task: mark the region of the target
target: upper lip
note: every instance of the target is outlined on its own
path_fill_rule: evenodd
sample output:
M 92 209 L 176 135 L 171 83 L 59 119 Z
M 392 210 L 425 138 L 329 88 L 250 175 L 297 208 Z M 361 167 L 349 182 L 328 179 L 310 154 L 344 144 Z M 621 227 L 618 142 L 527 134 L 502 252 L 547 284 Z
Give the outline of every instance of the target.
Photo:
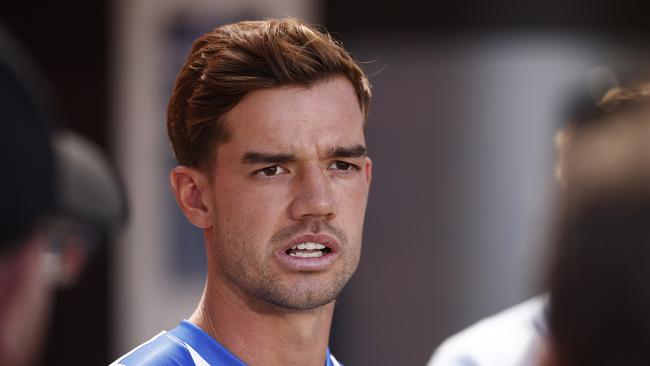
M 340 244 L 335 238 L 329 235 L 325 234 L 304 234 L 294 238 L 285 246 L 280 251 L 285 252 L 295 246 L 299 244 L 308 242 L 319 243 L 330 249 L 331 252 L 337 252 Z

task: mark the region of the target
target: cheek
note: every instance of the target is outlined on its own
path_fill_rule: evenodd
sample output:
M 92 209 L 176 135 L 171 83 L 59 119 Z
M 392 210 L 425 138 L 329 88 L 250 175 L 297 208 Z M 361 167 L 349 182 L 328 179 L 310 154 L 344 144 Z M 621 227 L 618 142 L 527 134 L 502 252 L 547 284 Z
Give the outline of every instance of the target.
M 215 209 L 215 222 L 221 224 L 220 226 L 230 231 L 236 231 L 246 233 L 246 237 L 261 239 L 267 236 L 266 241 L 273 235 L 274 231 L 284 216 L 283 211 L 286 203 L 279 196 L 263 190 L 257 189 L 247 189 L 243 184 L 230 190 L 223 190 L 216 195 Z
M 361 217 L 362 221 L 366 209 L 369 190 L 366 182 L 362 181 L 352 185 L 342 187 L 338 195 L 339 197 L 339 205 L 345 212 L 356 217 Z
M 360 242 L 361 240 L 368 195 L 367 186 L 359 184 L 342 191 L 339 195 L 339 204 L 338 225 L 345 228 L 351 242 Z

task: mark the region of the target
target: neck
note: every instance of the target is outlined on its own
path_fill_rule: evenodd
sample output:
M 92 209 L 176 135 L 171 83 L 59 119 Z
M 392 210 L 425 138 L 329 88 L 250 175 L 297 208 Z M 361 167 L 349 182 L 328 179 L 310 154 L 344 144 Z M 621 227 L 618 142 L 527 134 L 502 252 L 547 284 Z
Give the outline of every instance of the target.
M 246 295 L 221 283 L 212 282 L 208 279 L 200 302 L 196 310 L 190 318 L 191 322 L 197 325 L 248 365 L 306 365 L 323 366 L 326 358 L 326 352 L 334 306 L 334 302 L 312 310 L 301 310 L 285 309 L 269 303 L 249 300 Z

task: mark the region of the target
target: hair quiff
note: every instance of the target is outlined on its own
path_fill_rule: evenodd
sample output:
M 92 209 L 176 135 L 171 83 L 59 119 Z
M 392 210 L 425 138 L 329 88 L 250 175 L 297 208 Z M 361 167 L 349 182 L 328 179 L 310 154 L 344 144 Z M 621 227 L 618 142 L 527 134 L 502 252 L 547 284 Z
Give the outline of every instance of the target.
M 167 117 L 168 134 L 178 163 L 187 166 L 205 168 L 211 162 L 215 146 L 228 140 L 227 132 L 221 117 L 238 103 L 249 92 L 260 89 L 296 85 L 307 87 L 337 74 L 347 77 L 356 91 L 362 113 L 367 119 L 369 102 L 371 94 L 368 80 L 359 66 L 337 41 L 326 32 L 309 25 L 296 18 L 286 18 L 261 21 L 244 21 L 219 27 L 196 40 L 178 77 L 168 106 Z

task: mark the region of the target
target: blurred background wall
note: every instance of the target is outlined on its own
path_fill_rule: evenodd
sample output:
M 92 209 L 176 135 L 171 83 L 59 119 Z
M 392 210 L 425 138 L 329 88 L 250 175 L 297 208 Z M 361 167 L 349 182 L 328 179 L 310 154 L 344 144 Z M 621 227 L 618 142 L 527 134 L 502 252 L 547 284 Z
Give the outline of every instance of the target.
M 131 207 L 130 221 L 125 231 L 94 258 L 78 288 L 59 294 L 45 364 L 103 364 L 190 314 L 200 295 L 205 267 L 201 234 L 184 221 L 168 189 L 167 173 L 173 162 L 165 131 L 165 109 L 175 76 L 195 36 L 216 26 L 241 19 L 291 15 L 324 25 L 342 39 L 354 56 L 364 62 L 374 88 L 367 138 L 375 172 L 366 222 L 364 251 L 360 268 L 338 302 L 332 334 L 332 351 L 348 365 L 396 364 L 421 366 L 444 338 L 477 320 L 540 292 L 545 253 L 544 242 L 553 200 L 553 134 L 576 92 L 586 94 L 586 72 L 604 64 L 618 70 L 632 69 L 648 60 L 644 38 L 650 27 L 644 16 L 648 6 L 639 1 L 460 1 L 423 5 L 417 1 L 267 0 L 263 1 L 211 0 L 109 0 L 54 2 L 28 0 L 3 2 L 0 21 L 31 49 L 60 94 L 63 123 L 108 148 L 127 183 Z

